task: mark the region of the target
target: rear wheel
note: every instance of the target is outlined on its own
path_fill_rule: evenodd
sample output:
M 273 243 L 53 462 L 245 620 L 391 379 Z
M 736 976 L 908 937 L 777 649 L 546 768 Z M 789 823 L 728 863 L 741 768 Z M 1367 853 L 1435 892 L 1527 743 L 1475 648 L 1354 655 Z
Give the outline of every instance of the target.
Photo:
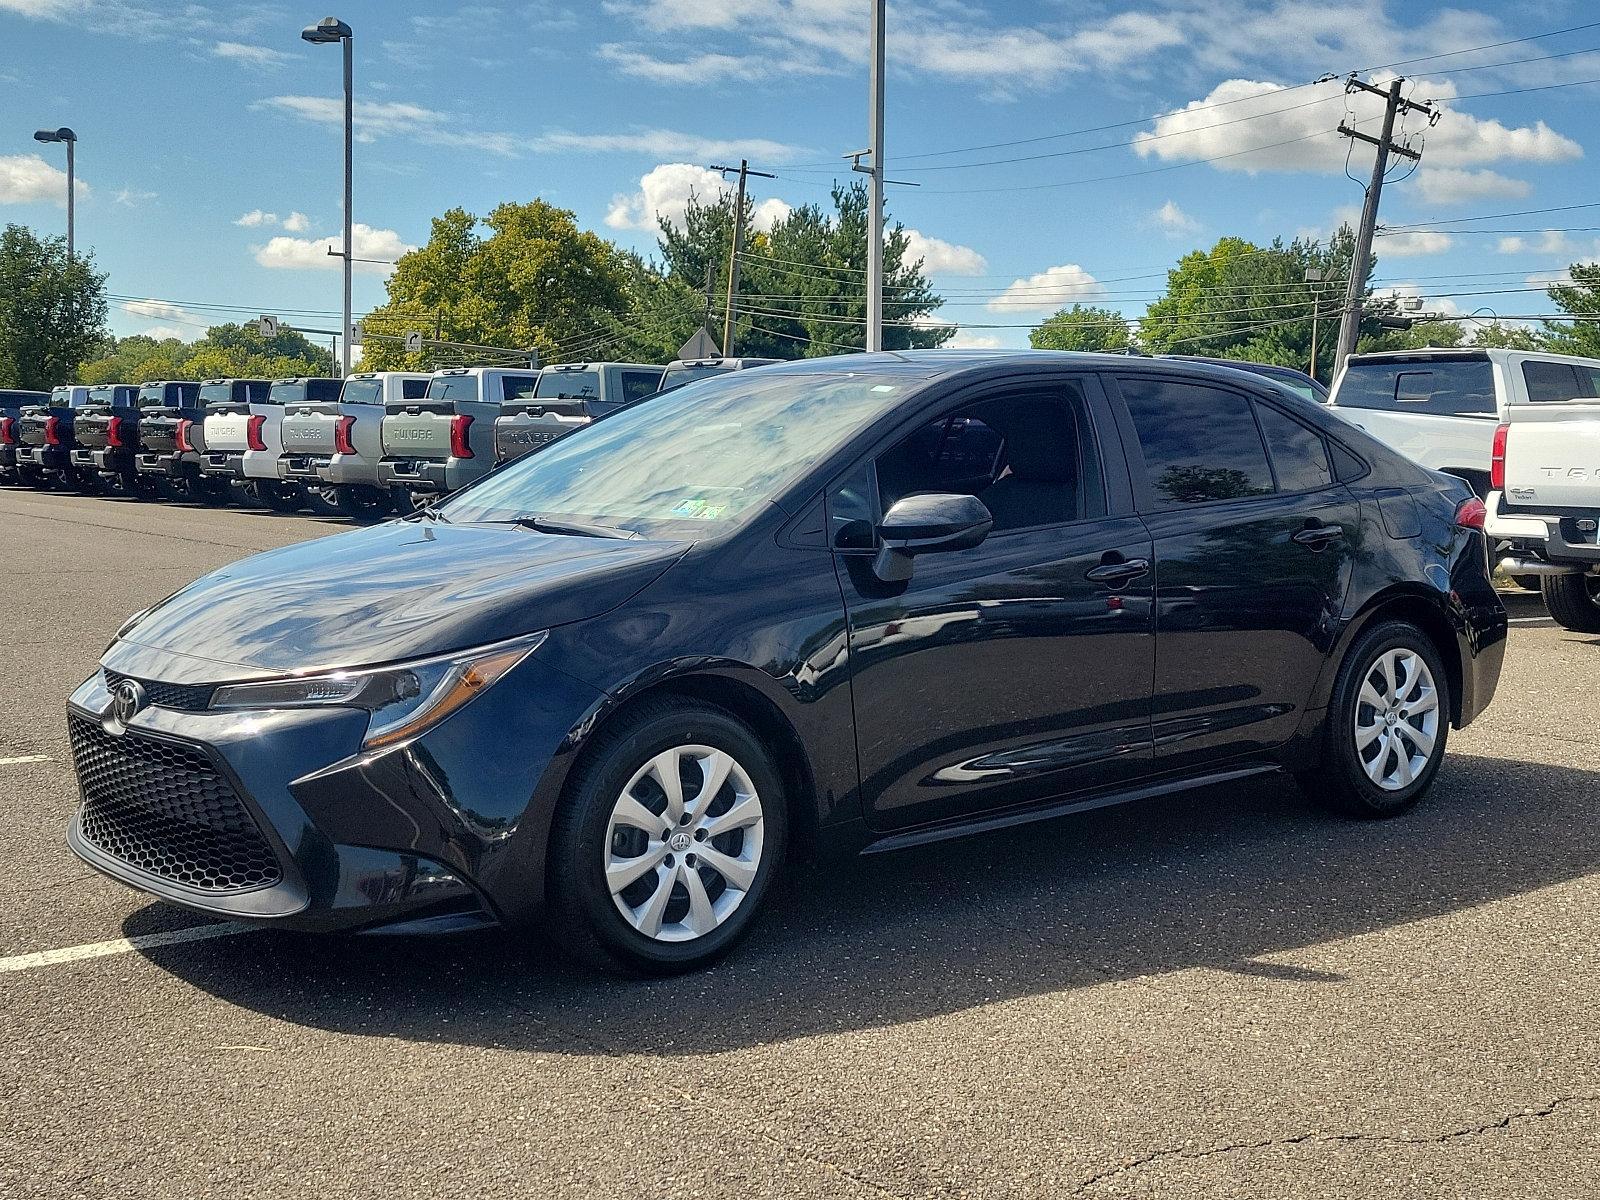
M 689 702 L 649 703 L 598 736 L 565 794 L 552 831 L 549 875 L 552 937 L 576 956 L 594 965 L 648 974 L 667 974 L 700 967 L 726 953 L 749 928 L 782 860 L 786 843 L 786 810 L 781 781 L 768 750 L 748 727 L 724 710 Z
M 225 478 L 214 476 L 202 476 L 193 480 L 191 485 L 194 498 L 209 506 L 222 506 L 230 503 L 234 499 L 231 481 Z
M 340 512 L 353 521 L 365 522 L 378 520 L 389 514 L 393 507 L 389 493 L 382 489 L 361 485 L 351 485 L 338 488 L 335 494 L 335 504 Z
M 1425 632 L 1408 622 L 1392 621 L 1379 624 L 1359 637 L 1342 664 L 1325 719 L 1323 757 L 1319 769 L 1301 776 L 1302 786 L 1322 803 L 1348 814 L 1369 817 L 1394 816 L 1412 807 L 1430 787 L 1442 760 L 1449 732 L 1450 697 L 1448 679 L 1437 651 Z
M 266 481 L 261 481 L 256 486 L 257 496 L 266 507 L 277 513 L 293 513 L 306 506 L 308 499 L 305 489 L 299 485 Z
M 24 485 L 39 491 L 49 490 L 53 482 L 52 476 L 38 467 L 28 466 L 18 468 L 18 479 Z
M 1592 574 L 1544 576 L 1541 581 L 1543 599 L 1550 616 L 1562 627 L 1577 632 L 1600 633 L 1600 576 Z
M 394 512 L 402 516 L 409 515 L 415 512 L 417 507 L 414 498 L 408 489 L 397 486 L 391 486 L 388 490 L 388 495 Z

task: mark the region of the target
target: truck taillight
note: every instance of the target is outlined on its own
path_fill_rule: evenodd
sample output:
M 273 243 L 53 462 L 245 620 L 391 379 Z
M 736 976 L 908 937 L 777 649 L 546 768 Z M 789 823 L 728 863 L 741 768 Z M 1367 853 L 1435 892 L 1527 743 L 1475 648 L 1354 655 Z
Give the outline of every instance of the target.
M 107 427 L 107 444 L 113 448 L 123 448 L 122 433 L 122 424 L 123 418 L 114 416 L 110 420 Z
M 267 419 L 264 415 L 254 415 L 249 417 L 247 425 L 247 444 L 249 449 L 253 451 L 265 451 L 267 447 L 262 433 Z
M 1490 482 L 1491 490 L 1503 490 L 1505 486 L 1506 455 L 1510 425 L 1502 423 L 1497 428 L 1494 435 L 1492 447 Z
M 180 419 L 176 427 L 175 440 L 176 450 L 185 453 L 192 452 L 192 446 L 189 440 L 189 432 L 193 422 L 188 419 Z
M 0 444 L 13 445 L 18 444 L 14 428 L 15 422 L 12 417 L 0 418 Z
M 51 415 L 46 421 L 44 433 L 46 444 L 52 446 L 60 446 L 60 418 Z
M 452 418 L 450 435 L 451 441 L 451 455 L 456 458 L 469 459 L 474 456 L 468 440 L 468 432 L 473 421 L 473 417 L 468 415 L 459 415 Z
M 1486 507 L 1483 501 L 1474 495 L 1459 504 L 1455 513 L 1453 523 L 1458 528 L 1481 530 L 1485 529 Z
M 346 415 L 339 418 L 335 427 L 335 443 L 336 451 L 343 455 L 352 455 L 356 453 L 352 438 L 352 430 L 357 418 L 350 415 Z

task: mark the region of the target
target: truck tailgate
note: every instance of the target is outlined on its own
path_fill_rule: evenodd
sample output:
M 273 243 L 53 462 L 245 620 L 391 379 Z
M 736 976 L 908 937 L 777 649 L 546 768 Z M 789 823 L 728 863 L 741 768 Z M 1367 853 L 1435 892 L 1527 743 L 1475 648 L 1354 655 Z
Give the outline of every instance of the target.
M 114 418 L 110 413 L 91 411 L 80 411 L 75 418 L 75 433 L 78 446 L 89 449 L 105 449 L 108 444 L 108 430 L 110 423 Z
M 50 414 L 46 412 L 23 413 L 18 420 L 18 437 L 22 444 L 32 446 L 46 446 L 46 427 Z
M 247 411 L 241 410 L 209 414 L 204 421 L 204 445 L 208 451 L 237 453 L 248 450 L 248 433 L 249 415 Z
M 1508 409 L 1504 493 L 1512 505 L 1600 510 L 1600 402 L 1574 400 L 1558 403 L 1513 405 Z
M 451 443 L 451 429 L 454 415 L 453 410 L 444 412 L 430 411 L 390 411 L 383 418 L 381 433 L 383 450 L 386 457 L 442 459 L 450 457 Z
M 286 408 L 282 426 L 283 453 L 288 456 L 313 454 L 330 455 L 336 450 L 335 433 L 339 417 L 337 404 L 310 404 L 306 405 L 293 405 Z
M 179 417 L 168 415 L 142 416 L 139 424 L 140 444 L 143 450 L 150 453 L 170 454 L 176 451 L 176 432 L 179 421 Z

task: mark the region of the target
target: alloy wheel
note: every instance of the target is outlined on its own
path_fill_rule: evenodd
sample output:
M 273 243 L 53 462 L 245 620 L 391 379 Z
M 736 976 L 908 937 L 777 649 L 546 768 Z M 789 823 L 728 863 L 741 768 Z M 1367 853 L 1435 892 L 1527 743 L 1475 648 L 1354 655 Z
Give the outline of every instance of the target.
M 1421 655 L 1401 646 L 1383 652 L 1368 669 L 1358 694 L 1354 723 L 1355 750 L 1369 779 L 1384 791 L 1399 791 L 1411 785 L 1425 770 L 1434 750 L 1439 728 L 1439 696 L 1432 673 Z
M 761 799 L 746 769 L 729 753 L 706 745 L 682 745 L 660 752 L 638 769 L 614 802 L 606 833 L 604 866 L 607 886 L 618 910 L 634 930 L 658 942 L 684 942 L 700 938 L 721 926 L 741 904 L 754 884 L 761 864 L 765 823 Z

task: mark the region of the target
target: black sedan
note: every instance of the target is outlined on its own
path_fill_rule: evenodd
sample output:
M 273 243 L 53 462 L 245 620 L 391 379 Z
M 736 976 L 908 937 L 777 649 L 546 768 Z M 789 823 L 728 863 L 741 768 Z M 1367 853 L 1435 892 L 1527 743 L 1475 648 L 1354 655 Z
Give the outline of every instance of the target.
M 82 801 L 68 841 L 91 866 L 166 900 L 215 914 L 302 929 L 416 931 L 545 921 L 575 954 L 635 971 L 683 970 L 724 953 L 754 920 L 784 860 L 804 845 L 883 851 L 1202 785 L 1292 771 L 1315 796 L 1359 816 L 1397 815 L 1430 788 L 1449 736 L 1490 703 L 1502 661 L 1507 616 L 1490 583 L 1482 507 L 1461 481 L 1425 470 L 1312 404 L 1227 367 L 1117 356 L 936 351 L 812 360 L 701 380 L 592 424 L 408 519 L 258 555 L 209 574 L 127 623 L 68 707 Z

